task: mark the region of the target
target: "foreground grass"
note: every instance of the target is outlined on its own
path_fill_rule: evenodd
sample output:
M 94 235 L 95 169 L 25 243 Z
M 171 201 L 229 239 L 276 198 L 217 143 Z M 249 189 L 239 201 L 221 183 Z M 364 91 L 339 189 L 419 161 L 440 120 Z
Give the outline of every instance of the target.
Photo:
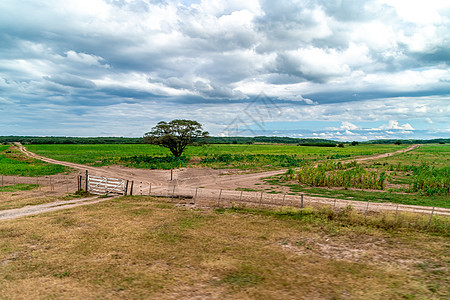
M 20 208 L 26 206 L 43 204 L 57 201 L 62 198 L 60 197 L 48 195 L 40 195 L 38 196 L 27 193 L 22 194 L 19 189 L 14 191 L 3 191 L 0 195 L 0 211 L 9 209 L 13 209 Z
M 190 166 L 206 166 L 216 168 L 235 168 L 251 170 L 263 170 L 283 168 L 288 166 L 279 165 L 279 160 L 285 156 L 291 156 L 296 159 L 307 161 L 327 159 L 344 158 L 390 152 L 405 148 L 407 145 L 367 145 L 349 146 L 344 148 L 302 147 L 291 145 L 278 145 L 269 144 L 265 145 L 209 145 L 202 147 L 188 147 L 185 153 Z M 99 145 L 27 145 L 27 149 L 42 156 L 64 161 L 97 166 L 120 164 L 130 167 L 143 168 L 167 168 L 167 164 L 132 163 L 134 156 L 164 157 L 170 154 L 167 149 L 153 145 L 140 144 L 134 145 L 115 145 L 103 144 Z M 223 155 L 233 155 L 230 160 L 223 161 Z M 208 157 L 215 158 L 201 164 L 201 160 Z M 169 167 L 180 167 L 176 164 Z M 239 157 L 234 156 L 239 153 Z
M 287 211 L 283 212 L 236 209 L 209 211 L 179 208 L 170 203 L 148 197 L 123 197 L 88 206 L 0 223 L 0 294 L 4 298 L 119 298 L 123 299 L 150 298 L 173 299 L 198 298 L 257 299 L 365 298 L 382 299 L 427 298 L 446 298 L 448 294 L 449 239 L 444 230 L 437 230 L 433 222 L 433 233 L 412 227 L 377 227 L 377 221 L 373 224 L 349 211 L 341 216 L 325 212 Z
M 91 194 L 84 191 L 76 192 L 72 194 L 61 195 L 55 196 L 50 193 L 42 192 L 36 192 L 36 194 L 30 193 L 20 193 L 20 191 L 26 191 L 31 189 L 35 189 L 38 185 L 17 185 L 18 187 L 11 186 L 7 189 L 9 187 L 4 187 L 4 191 L 0 186 L 0 211 L 4 210 L 21 208 L 26 206 L 43 204 L 56 202 L 60 200 L 69 200 L 90 197 L 95 196 Z
M 26 156 L 21 152 L 14 146 L 2 146 L 0 149 L 0 174 L 5 175 L 13 175 L 35 177 L 58 174 L 61 173 L 66 173 L 70 171 L 70 168 L 58 165 L 51 164 L 35 159 Z

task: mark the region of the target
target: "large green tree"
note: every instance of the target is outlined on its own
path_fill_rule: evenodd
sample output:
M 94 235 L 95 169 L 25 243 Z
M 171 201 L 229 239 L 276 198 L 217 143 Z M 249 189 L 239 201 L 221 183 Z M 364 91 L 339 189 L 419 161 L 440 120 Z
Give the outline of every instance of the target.
M 209 136 L 208 132 L 203 130 L 202 125 L 196 121 L 190 120 L 177 120 L 179 119 L 168 122 L 161 121 L 148 132 L 144 136 L 144 140 L 146 143 L 155 144 L 169 149 L 175 157 L 180 157 L 188 145 L 198 145 L 204 143 Z

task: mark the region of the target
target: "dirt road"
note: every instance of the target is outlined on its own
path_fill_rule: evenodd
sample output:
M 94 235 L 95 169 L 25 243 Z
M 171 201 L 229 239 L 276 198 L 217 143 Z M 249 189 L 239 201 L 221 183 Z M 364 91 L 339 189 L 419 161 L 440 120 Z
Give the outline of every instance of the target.
M 144 194 L 151 190 L 152 194 L 158 194 L 167 195 L 173 193 L 184 195 L 193 195 L 198 192 L 198 187 L 201 188 L 202 197 L 212 199 L 220 198 L 222 194 L 231 200 L 239 200 L 243 194 L 235 190 L 238 188 L 245 189 L 255 189 L 256 184 L 259 189 L 267 187 L 261 179 L 264 178 L 285 173 L 287 170 L 280 170 L 248 174 L 240 174 L 233 170 L 217 170 L 209 168 L 186 168 L 175 170 L 173 175 L 174 180 L 170 180 L 171 175 L 169 170 L 158 170 L 136 169 L 127 168 L 119 166 L 97 167 L 88 166 L 69 162 L 60 161 L 40 156 L 27 150 L 22 144 L 16 143 L 19 149 L 28 156 L 45 161 L 49 163 L 67 166 L 81 171 L 88 170 L 92 175 L 126 179 L 135 181 L 138 186 L 136 194 L 143 191 Z M 303 200 L 307 203 L 327 204 L 339 207 L 350 205 L 359 210 L 366 210 L 368 205 L 364 202 L 305 196 Z M 404 210 L 417 212 L 430 213 L 432 208 L 426 207 L 403 205 L 397 206 L 396 204 L 384 203 L 370 203 L 370 210 L 395 210 L 399 209 Z M 407 148 L 390 153 L 379 154 L 351 159 L 359 162 L 387 157 L 416 149 L 420 145 L 413 145 Z M 439 209 L 434 209 L 434 213 L 450 216 L 450 209 Z M 275 195 L 267 195 L 265 199 L 274 199 Z
M 0 220 L 16 219 L 17 218 L 47 212 L 70 208 L 78 206 L 96 203 L 112 198 L 88 197 L 90 198 L 86 198 L 69 200 L 60 201 L 49 203 L 37 205 L 30 205 L 19 208 L 0 211 Z
M 185 168 L 174 170 L 174 180 L 170 182 L 170 170 L 157 170 L 137 169 L 127 168 L 119 166 L 95 167 L 52 159 L 40 156 L 27 150 L 24 146 L 19 143 L 15 143 L 22 152 L 29 156 L 49 163 L 62 165 L 81 170 L 87 170 L 93 175 L 132 180 L 139 182 L 151 182 L 154 187 L 172 185 L 191 187 L 201 187 L 214 189 L 254 188 L 255 183 L 262 183 L 261 178 L 264 178 L 285 173 L 287 169 L 256 173 L 244 174 L 239 174 L 232 170 L 217 170 L 209 168 Z M 352 159 L 360 162 L 363 161 L 378 159 L 402 153 L 416 149 L 420 145 L 413 145 L 405 149 L 400 150 L 390 153 L 380 154 Z

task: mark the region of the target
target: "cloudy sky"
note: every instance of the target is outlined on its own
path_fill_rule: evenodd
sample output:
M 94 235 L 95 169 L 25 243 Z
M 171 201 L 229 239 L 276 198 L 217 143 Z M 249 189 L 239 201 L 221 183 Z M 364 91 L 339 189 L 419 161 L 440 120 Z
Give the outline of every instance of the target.
M 159 121 L 181 118 L 198 120 L 212 135 L 268 135 L 356 140 L 387 138 L 423 138 L 450 137 L 450 1 L 446 0 L 309 0 L 272 1 L 264 0 L 183 0 L 0 0 L 0 135 L 77 136 L 141 136 Z

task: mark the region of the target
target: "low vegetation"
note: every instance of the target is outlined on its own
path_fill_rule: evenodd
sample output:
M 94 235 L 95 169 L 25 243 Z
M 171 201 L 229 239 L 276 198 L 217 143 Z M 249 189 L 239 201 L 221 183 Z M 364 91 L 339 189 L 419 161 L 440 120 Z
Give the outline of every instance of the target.
M 335 147 L 339 144 L 332 142 L 308 142 L 306 143 L 301 143 L 297 145 L 302 146 L 307 146 L 324 147 Z
M 185 167 L 188 163 L 188 159 L 184 156 L 179 157 L 169 156 L 168 155 L 164 156 L 135 155 L 134 155 L 132 156 L 128 156 L 116 158 L 111 160 L 127 167 L 137 168 L 156 169 L 165 169 L 178 168 Z
M 300 168 L 296 173 L 292 174 L 288 171 L 288 175 L 294 178 L 301 183 L 312 186 L 327 187 L 339 187 L 369 189 L 376 189 L 383 190 L 385 186 L 386 172 L 370 171 L 362 167 L 354 161 L 349 163 L 345 163 L 328 161 L 314 166 L 308 166 Z
M 423 166 L 417 167 L 412 168 L 413 177 L 412 178 L 412 182 L 409 189 L 413 192 L 420 192 L 427 195 L 441 195 L 446 196 L 450 195 L 450 167 L 438 168 L 433 167 L 424 164 Z
M 0 186 L 0 193 L 3 192 L 10 192 L 23 191 L 27 191 L 32 190 L 38 187 L 38 185 L 36 184 L 14 184 L 16 185 Z
M 51 175 L 67 172 L 71 169 L 63 166 L 46 163 L 42 161 L 27 157 L 22 153 L 14 146 L 3 146 L 0 150 L 0 175 L 13 175 L 33 177 Z
M 448 221 L 435 218 L 427 229 L 427 220 L 400 214 L 396 218 L 392 215 L 362 216 L 350 209 L 335 213 L 325 210 L 254 210 L 242 208 L 211 210 L 193 210 L 175 206 L 171 203 L 148 197 L 132 197 L 128 196 L 74 209 L 49 213 L 0 223 L 0 294 L 5 298 L 159 298 L 165 299 L 204 298 L 264 299 L 335 298 L 381 298 L 385 299 L 448 298 L 448 262 L 445 258 L 448 251 Z
M 390 202 L 404 204 L 443 207 L 449 208 L 450 204 L 448 200 L 450 185 L 450 145 L 424 145 L 412 151 L 371 161 L 362 162 L 360 163 L 349 161 L 340 162 L 326 161 L 315 166 L 310 165 L 304 166 L 296 170 L 288 170 L 284 176 L 267 179 L 267 182 L 273 185 L 280 185 L 289 187 L 291 192 L 302 193 L 313 196 L 320 196 L 340 199 L 383 202 Z
M 424 163 L 420 166 L 392 165 L 384 164 L 383 168 L 369 169 L 355 162 L 345 163 L 328 161 L 314 166 L 308 166 L 302 167 L 296 171 L 288 170 L 286 174 L 286 178 L 291 180 L 293 179 L 303 184 L 316 187 L 337 187 L 367 189 L 384 190 L 387 182 L 394 183 L 402 183 L 408 186 L 405 188 L 398 188 L 397 191 L 416 192 L 429 196 L 433 195 L 446 196 L 450 195 L 450 167 L 437 168 Z M 399 175 L 406 174 L 411 178 L 408 180 L 401 180 Z
M 296 155 L 284 155 L 262 154 L 213 154 L 202 158 L 199 163 L 204 166 L 211 166 L 215 168 L 235 168 L 243 170 L 261 167 L 272 168 L 282 168 L 297 167 L 304 164 L 305 160 Z
M 395 151 L 408 146 L 384 145 L 363 145 L 341 148 L 315 147 L 311 146 L 299 147 L 295 145 L 243 145 L 237 144 L 235 145 L 218 145 L 196 146 L 187 147 L 184 155 L 178 159 L 168 159 L 170 153 L 167 149 L 153 145 L 27 145 L 29 150 L 43 156 L 59 160 L 95 166 L 102 166 L 118 164 L 138 168 L 147 168 L 162 169 L 183 166 L 206 166 L 216 168 L 236 168 L 254 170 L 266 170 L 300 166 L 305 161 L 346 158 L 364 155 L 370 155 Z

